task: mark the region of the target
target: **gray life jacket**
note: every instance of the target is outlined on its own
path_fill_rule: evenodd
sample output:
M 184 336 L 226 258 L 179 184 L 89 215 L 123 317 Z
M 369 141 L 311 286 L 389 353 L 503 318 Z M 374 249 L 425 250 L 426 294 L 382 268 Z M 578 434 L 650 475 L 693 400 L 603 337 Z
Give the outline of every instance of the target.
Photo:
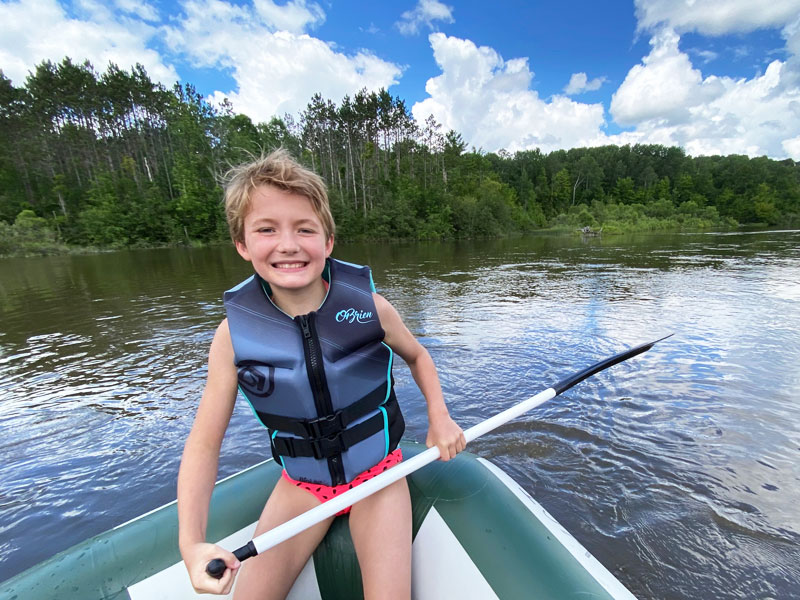
M 384 335 L 372 295 L 374 288 L 369 267 L 328 259 L 323 277 L 330 283 L 327 296 L 317 311 L 291 318 L 271 302 L 268 284 L 255 274 L 223 295 L 238 374 L 239 390 L 249 402 L 258 419 L 269 429 L 273 457 L 282 463 L 290 477 L 302 481 L 327 485 L 339 485 L 350 482 L 359 474 L 375 465 L 396 448 L 404 429 L 404 421 L 394 393 L 392 372 L 393 352 L 383 341 Z

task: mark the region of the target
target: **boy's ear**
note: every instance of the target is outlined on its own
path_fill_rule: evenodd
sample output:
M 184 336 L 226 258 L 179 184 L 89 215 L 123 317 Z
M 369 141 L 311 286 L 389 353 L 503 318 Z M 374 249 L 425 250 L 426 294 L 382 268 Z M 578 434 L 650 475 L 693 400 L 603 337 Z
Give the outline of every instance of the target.
M 251 259 L 248 251 L 245 244 L 240 241 L 235 241 L 235 246 L 237 251 L 243 259 L 249 262 Z
M 326 258 L 329 257 L 332 251 L 334 244 L 334 236 L 335 235 L 331 234 L 327 242 L 326 241 L 325 254 Z

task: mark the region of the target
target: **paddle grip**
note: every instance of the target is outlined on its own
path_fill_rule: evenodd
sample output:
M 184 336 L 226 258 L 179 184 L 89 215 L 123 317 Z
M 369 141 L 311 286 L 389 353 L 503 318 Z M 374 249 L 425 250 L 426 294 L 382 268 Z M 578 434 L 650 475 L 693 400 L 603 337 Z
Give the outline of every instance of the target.
M 223 575 L 227 567 L 224 561 L 219 558 L 215 558 L 208 563 L 206 569 L 207 574 L 216 579 L 220 579 Z M 258 554 L 255 546 L 252 541 L 245 545 L 233 551 L 233 553 L 240 562 Z

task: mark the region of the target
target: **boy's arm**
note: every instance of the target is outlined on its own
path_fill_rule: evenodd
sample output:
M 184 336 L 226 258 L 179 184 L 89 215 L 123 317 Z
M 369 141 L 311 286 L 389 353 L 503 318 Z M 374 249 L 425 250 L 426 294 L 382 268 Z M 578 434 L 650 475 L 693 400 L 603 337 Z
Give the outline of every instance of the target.
M 418 342 L 405 325 L 394 307 L 384 298 L 378 294 L 373 295 L 381 325 L 385 332 L 384 342 L 407 363 L 414 379 L 425 397 L 427 404 L 429 427 L 426 443 L 428 447 L 436 446 L 440 448 L 441 459 L 446 461 L 452 458 L 466 446 L 466 441 L 460 427 L 451 419 L 444 400 L 438 375 L 433 361 L 427 350 Z
M 210 499 L 216 478 L 220 448 L 233 410 L 237 391 L 237 374 L 227 320 L 223 320 L 216 332 L 209 353 L 207 382 L 196 414 L 194 423 L 185 445 L 178 477 L 178 488 L 179 546 L 193 585 L 198 592 L 228 593 L 239 564 L 233 554 L 206 542 L 206 529 Z M 228 568 L 222 579 L 216 580 L 205 574 L 205 566 L 212 558 L 223 558 Z

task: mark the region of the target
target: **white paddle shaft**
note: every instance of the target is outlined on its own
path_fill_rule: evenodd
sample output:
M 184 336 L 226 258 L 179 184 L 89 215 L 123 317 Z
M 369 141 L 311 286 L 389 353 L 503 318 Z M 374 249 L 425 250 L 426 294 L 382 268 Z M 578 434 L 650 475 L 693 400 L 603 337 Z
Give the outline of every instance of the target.
M 398 464 L 369 480 L 272 529 L 251 540 L 258 554 L 286 540 L 410 474 L 440 458 L 440 450 L 435 446 Z M 464 431 L 465 441 L 470 442 L 549 400 L 557 395 L 553 388 L 549 388 Z

